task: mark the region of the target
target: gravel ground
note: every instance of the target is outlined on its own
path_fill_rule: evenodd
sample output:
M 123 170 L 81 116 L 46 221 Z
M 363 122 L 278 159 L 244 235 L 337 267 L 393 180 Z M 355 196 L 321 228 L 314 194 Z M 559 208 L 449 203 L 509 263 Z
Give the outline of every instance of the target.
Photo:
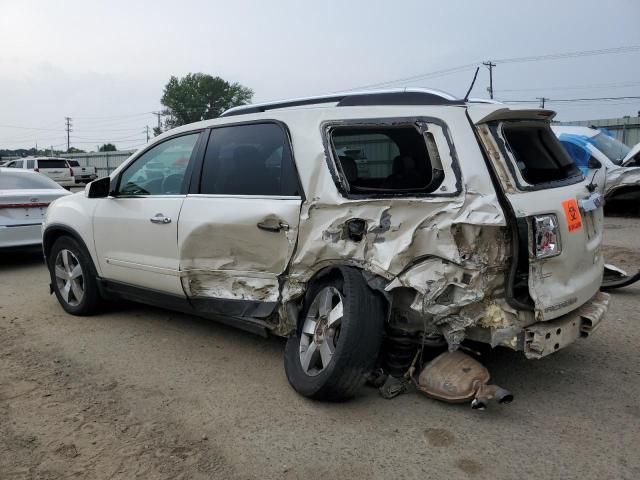
M 388 401 L 366 387 L 358 398 L 344 404 L 326 404 L 302 399 L 288 385 L 282 367 L 283 340 L 264 339 L 208 321 L 124 302 L 95 317 L 81 318 L 65 314 L 48 290 L 48 275 L 37 253 L 0 257 L 0 479 L 260 478 L 374 478 L 489 478 L 640 479 L 640 366 L 638 350 L 640 335 L 640 284 L 614 293 L 608 320 L 593 336 L 540 361 L 527 361 L 520 355 L 506 351 L 494 351 L 486 362 L 496 382 L 515 393 L 515 403 L 478 412 L 465 405 L 450 406 L 412 393 Z M 607 220 L 606 255 L 640 251 L 640 221 L 617 218 Z

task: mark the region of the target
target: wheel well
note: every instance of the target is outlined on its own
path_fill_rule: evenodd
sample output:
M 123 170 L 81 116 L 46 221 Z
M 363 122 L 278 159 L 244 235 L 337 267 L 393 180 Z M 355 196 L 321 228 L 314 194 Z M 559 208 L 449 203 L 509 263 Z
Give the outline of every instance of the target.
M 381 277 L 371 273 L 367 274 L 364 270 L 355 266 L 343 265 L 335 265 L 323 268 L 314 274 L 307 283 L 307 287 L 303 299 L 304 304 L 308 301 L 307 294 L 312 284 L 320 281 L 325 282 L 335 280 L 340 278 L 344 278 L 343 269 L 347 268 L 358 271 L 363 277 L 365 281 L 373 293 L 380 297 L 383 302 L 385 309 L 385 314 L 387 318 L 391 307 L 390 297 L 384 292 L 383 285 L 386 285 L 387 281 Z
M 76 240 L 87 253 L 89 252 L 85 243 L 81 236 L 74 230 L 68 227 L 60 226 L 51 226 L 44 232 L 43 239 L 43 250 L 45 257 L 48 257 L 52 247 L 56 240 L 63 236 L 68 236 Z

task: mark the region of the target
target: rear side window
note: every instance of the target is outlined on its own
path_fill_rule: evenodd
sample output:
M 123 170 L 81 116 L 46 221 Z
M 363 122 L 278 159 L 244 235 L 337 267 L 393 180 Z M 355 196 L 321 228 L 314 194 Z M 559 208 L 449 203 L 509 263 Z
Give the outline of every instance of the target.
M 404 127 L 335 127 L 330 131 L 330 135 L 334 156 L 350 193 L 408 194 L 433 192 L 442 182 L 442 167 L 433 135 L 429 132 L 422 133 L 412 125 Z
M 35 160 L 28 160 L 26 161 L 27 163 L 26 168 L 30 169 L 34 169 L 35 165 Z
M 301 196 L 287 134 L 282 127 L 274 123 L 257 124 L 232 126 L 213 129 L 207 146 L 201 178 L 200 189 L 201 194 L 273 196 Z
M 581 173 L 550 128 L 546 122 L 523 122 L 502 123 L 502 132 L 507 148 L 510 152 L 521 175 L 525 182 L 531 185 L 537 185 L 552 182 L 565 180 L 575 176 L 580 176 Z
M 60 159 L 42 159 L 38 161 L 38 167 L 41 169 L 50 169 L 54 168 L 58 169 L 63 168 L 68 168 L 66 160 Z
M 67 160 L 68 163 L 70 167 L 78 167 L 80 166 L 78 161 L 72 160 Z
M 23 162 L 22 160 L 18 160 L 8 165 L 9 168 L 23 168 Z

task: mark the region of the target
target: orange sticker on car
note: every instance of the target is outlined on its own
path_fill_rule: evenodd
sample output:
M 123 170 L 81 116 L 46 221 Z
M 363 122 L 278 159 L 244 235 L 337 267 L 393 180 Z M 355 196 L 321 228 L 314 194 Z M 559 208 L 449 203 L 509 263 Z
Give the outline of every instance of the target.
M 562 204 L 567 222 L 569 232 L 573 232 L 579 230 L 582 226 L 582 220 L 576 199 L 571 199 L 562 202 Z

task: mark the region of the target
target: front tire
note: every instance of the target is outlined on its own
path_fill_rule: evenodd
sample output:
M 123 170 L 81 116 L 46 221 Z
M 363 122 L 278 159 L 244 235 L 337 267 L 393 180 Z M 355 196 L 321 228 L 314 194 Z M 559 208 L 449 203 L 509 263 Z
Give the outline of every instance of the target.
M 84 248 L 74 239 L 68 236 L 64 236 L 57 239 L 52 247 L 48 257 L 48 266 L 54 292 L 63 309 L 70 314 L 82 316 L 94 314 L 98 309 L 100 300 L 95 271 L 91 258 Z
M 375 365 L 382 341 L 384 322 L 384 304 L 380 297 L 370 289 L 358 271 L 352 268 L 340 268 L 341 278 L 330 281 L 322 281 L 312 285 L 307 294 L 305 304 L 296 334 L 288 339 L 285 351 L 285 369 L 288 380 L 294 389 L 304 396 L 318 400 L 341 401 L 353 397 L 364 383 L 367 375 Z

